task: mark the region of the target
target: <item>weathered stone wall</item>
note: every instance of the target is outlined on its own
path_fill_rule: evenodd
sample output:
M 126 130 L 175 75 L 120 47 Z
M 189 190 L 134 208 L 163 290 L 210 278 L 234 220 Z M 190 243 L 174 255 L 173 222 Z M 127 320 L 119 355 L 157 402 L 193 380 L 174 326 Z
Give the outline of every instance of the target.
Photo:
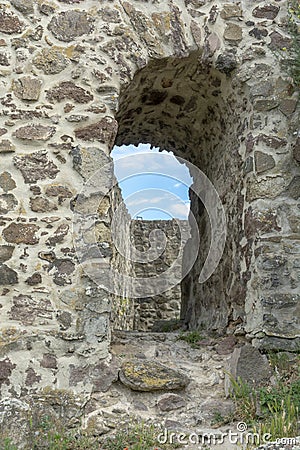
M 173 276 L 173 288 L 164 290 L 162 286 L 162 293 L 158 295 L 136 298 L 130 298 L 130 295 L 135 294 L 128 286 L 124 286 L 124 296 L 115 298 L 112 305 L 114 316 L 113 324 L 116 329 L 127 330 L 146 331 L 150 331 L 155 323 L 159 321 L 176 319 L 180 319 L 181 293 L 182 258 L 180 255 L 180 248 L 182 245 L 182 238 L 185 243 L 189 236 L 189 226 L 188 221 L 172 219 L 174 220 L 131 220 L 129 232 L 123 239 L 129 239 L 131 246 L 146 255 L 149 252 L 150 244 L 149 234 L 155 230 L 162 231 L 166 239 L 165 244 L 163 238 L 157 239 L 156 243 L 159 250 L 159 256 L 152 261 L 137 262 L 131 259 L 130 248 L 128 254 L 127 265 L 119 264 L 119 270 L 125 270 L 129 276 L 139 279 L 144 279 L 156 277 L 163 273 L 174 264 L 175 268 Z M 117 262 L 120 263 L 120 257 Z
M 242 327 L 257 346 L 294 349 L 299 348 L 299 176 L 299 148 L 297 104 L 298 96 L 290 78 L 282 71 L 276 53 L 290 42 L 286 33 L 287 5 L 285 1 L 227 3 L 201 0 L 146 1 L 42 0 L 2 0 L 0 6 L 1 137 L 0 144 L 1 229 L 0 270 L 1 298 L 0 383 L 2 396 L 27 394 L 48 386 L 84 392 L 101 389 L 104 367 L 98 361 L 109 356 L 111 295 L 100 280 L 108 277 L 112 253 L 110 232 L 111 200 L 107 190 L 111 184 L 112 174 L 107 165 L 112 144 L 148 142 L 169 150 L 193 163 L 207 174 L 220 194 L 228 220 L 228 238 L 221 264 L 207 284 L 199 285 L 198 276 L 211 239 L 217 244 L 218 238 L 210 235 L 207 217 L 201 204 L 192 194 L 192 209 L 199 224 L 202 237 L 198 260 L 183 284 L 182 317 L 190 327 L 204 327 L 221 331 L 229 325 Z M 101 268 L 96 281 L 87 276 L 78 260 L 78 246 L 81 260 L 88 265 L 96 250 L 101 256 Z M 87 180 L 96 173 L 96 177 L 83 194 L 77 197 Z

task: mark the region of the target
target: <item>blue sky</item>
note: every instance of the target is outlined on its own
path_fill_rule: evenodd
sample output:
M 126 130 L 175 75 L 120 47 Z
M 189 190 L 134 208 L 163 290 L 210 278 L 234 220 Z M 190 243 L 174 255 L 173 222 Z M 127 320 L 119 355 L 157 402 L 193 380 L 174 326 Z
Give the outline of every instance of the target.
M 164 150 L 160 153 L 158 148 L 151 148 L 151 144 L 141 144 L 137 147 L 132 145 L 126 146 L 114 147 L 111 154 L 114 160 L 115 174 L 121 188 L 124 201 L 132 217 L 132 218 L 141 217 L 148 220 L 155 219 L 163 219 L 165 220 L 174 218 L 183 219 L 187 219 L 189 211 L 190 202 L 188 194 L 188 188 L 192 183 L 192 179 L 187 168 L 184 164 L 180 164 L 173 154 Z

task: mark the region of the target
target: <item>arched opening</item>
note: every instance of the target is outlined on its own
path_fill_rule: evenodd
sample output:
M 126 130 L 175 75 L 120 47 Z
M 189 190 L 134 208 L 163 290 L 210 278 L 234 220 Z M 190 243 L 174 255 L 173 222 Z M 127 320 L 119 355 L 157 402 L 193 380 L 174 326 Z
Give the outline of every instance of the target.
M 129 224 L 127 228 L 130 233 L 126 261 L 116 252 L 117 267 L 126 267 L 126 272 L 132 277 L 142 280 L 151 277 L 156 277 L 158 282 L 162 280 L 162 274 L 173 265 L 172 282 L 167 290 L 163 285 L 156 295 L 149 295 L 146 290 L 142 289 L 141 296 L 132 298 L 130 294 L 126 295 L 114 302 L 114 308 L 113 323 L 115 328 L 138 331 L 156 331 L 178 327 L 181 313 L 181 287 L 183 255 L 181 249 L 181 233 L 186 234 L 186 240 L 190 233 L 188 218 L 190 205 L 189 190 L 192 180 L 188 169 L 185 164 L 181 164 L 173 153 L 153 147 L 149 144 L 140 144 L 136 146 L 128 146 L 114 147 L 111 153 L 114 163 L 114 171 L 120 190 L 121 198 L 117 201 L 119 210 L 123 205 L 128 214 Z M 136 249 L 139 253 L 139 258 L 135 258 L 133 253 Z M 156 255 L 150 255 L 151 251 L 155 251 Z
M 119 129 L 115 145 L 137 145 L 141 142 L 150 142 L 154 146 L 173 152 L 175 156 L 193 164 L 191 171 L 193 177 L 199 168 L 205 173 L 217 190 L 224 208 L 230 233 L 227 240 L 224 253 L 220 263 L 213 274 L 206 283 L 199 283 L 199 275 L 209 252 L 211 244 L 218 250 L 219 238 L 211 235 L 210 219 L 202 203 L 207 191 L 201 201 L 192 189 L 190 193 L 191 205 L 191 214 L 197 223 L 185 245 L 183 259 L 183 270 L 189 264 L 195 245 L 196 233 L 200 232 L 201 241 L 196 260 L 191 269 L 186 272 L 181 283 L 181 323 L 188 328 L 202 328 L 222 332 L 231 324 L 238 325 L 244 321 L 245 282 L 241 268 L 241 250 L 239 243 L 241 234 L 243 206 L 242 187 L 243 170 L 240 146 L 247 127 L 247 101 L 238 84 L 233 85 L 227 70 L 218 70 L 203 64 L 200 53 L 196 52 L 185 58 L 166 58 L 152 61 L 137 73 L 131 83 L 123 88 L 121 92 L 119 109 L 117 115 Z M 132 314 L 132 304 L 123 301 L 121 309 L 124 318 Z M 129 267 L 123 262 L 118 261 L 120 269 L 131 272 Z

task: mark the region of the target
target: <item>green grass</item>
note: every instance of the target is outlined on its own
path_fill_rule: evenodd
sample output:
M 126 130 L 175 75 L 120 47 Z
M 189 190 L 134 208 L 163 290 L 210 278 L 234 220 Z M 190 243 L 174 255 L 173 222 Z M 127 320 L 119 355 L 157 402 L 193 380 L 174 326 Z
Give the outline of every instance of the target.
M 177 448 L 176 444 L 159 444 L 157 438 L 161 431 L 160 428 L 153 425 L 142 422 L 132 422 L 123 429 L 120 430 L 112 437 L 107 438 L 102 445 L 101 450 L 162 450 L 171 450 Z
M 83 432 L 77 432 L 61 425 L 57 420 L 47 416 L 43 416 L 38 423 L 32 422 L 28 424 L 30 429 L 26 436 L 26 443 L 23 450 L 122 450 L 126 449 L 131 450 L 172 450 L 179 447 L 175 444 L 159 444 L 158 439 L 158 435 L 162 432 L 161 428 L 157 427 L 152 424 L 147 424 L 142 421 L 132 421 L 116 431 L 114 435 L 109 437 L 95 437 L 93 434 L 93 427 Z M 13 443 L 13 438 L 2 435 L 0 430 L 0 450 L 18 450 L 18 446 Z
M 17 450 L 17 447 L 13 444 L 11 439 L 7 437 L 0 437 L 0 449 L 3 450 Z
M 24 450 L 40 450 L 44 449 L 51 450 L 81 450 L 100 449 L 100 444 L 94 436 L 75 432 L 75 430 L 71 430 L 61 424 L 57 419 L 51 418 L 48 416 L 42 416 L 38 422 L 34 419 L 36 418 L 29 415 L 27 423 L 27 431 L 25 436 L 24 434 L 24 442 L 26 439 L 26 443 L 22 442 L 24 445 Z M 13 443 L 14 440 L 7 435 L 9 434 L 6 430 L 5 434 L 0 432 L 0 450 L 18 450 L 18 446 Z
M 235 418 L 237 420 L 246 422 L 249 427 L 262 438 L 265 433 L 270 434 L 270 440 L 275 440 L 284 437 L 294 437 L 299 435 L 300 430 L 299 425 L 300 413 L 300 380 L 299 357 L 292 365 L 289 361 L 285 353 L 268 355 L 270 363 L 278 377 L 273 385 L 257 387 L 251 386 L 240 378 L 236 380 L 231 377 L 232 395 L 236 407 Z
M 203 339 L 203 337 L 198 331 L 194 330 L 195 331 L 187 332 L 181 332 L 178 338 L 180 340 L 182 340 L 188 343 L 193 347 L 197 347 L 197 343 L 201 340 Z

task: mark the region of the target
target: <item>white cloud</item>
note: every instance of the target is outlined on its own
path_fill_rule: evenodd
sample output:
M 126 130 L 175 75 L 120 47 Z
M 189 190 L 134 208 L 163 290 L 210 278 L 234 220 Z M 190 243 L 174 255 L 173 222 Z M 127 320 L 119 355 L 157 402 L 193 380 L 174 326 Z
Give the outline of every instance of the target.
M 176 203 L 178 204 L 174 204 L 170 205 L 169 209 L 170 210 L 168 211 L 173 213 L 174 217 L 181 218 L 188 218 L 189 213 L 190 209 L 190 205 L 189 204 L 181 203 Z
M 128 156 L 117 159 L 114 162 L 115 174 L 119 181 L 120 181 L 133 175 L 152 174 L 162 175 L 168 177 L 189 187 L 192 182 L 187 166 L 179 164 L 175 157 L 166 153 L 148 153 L 144 153 L 132 154 Z
M 186 166 L 176 159 L 173 153 L 165 151 L 159 152 L 158 148 L 151 149 L 150 144 L 141 144 L 137 147 L 133 146 L 128 146 L 114 147 L 112 154 L 114 161 L 115 174 L 121 187 L 125 202 L 132 216 L 141 215 L 141 211 L 149 209 L 163 212 L 171 218 L 173 217 L 186 219 L 189 212 L 189 204 L 186 200 L 188 196 L 187 192 L 184 194 L 184 189 L 180 191 L 180 196 L 174 192 L 179 188 L 186 186 L 187 191 L 193 181 Z M 133 191 L 136 185 L 136 191 L 127 196 L 127 193 Z M 161 186 L 161 189 L 154 189 L 152 186 Z M 157 217 L 162 216 L 158 211 Z
M 184 201 L 172 192 L 167 192 L 157 189 L 145 189 L 132 194 L 124 199 L 129 211 L 132 216 L 141 215 L 144 210 L 156 210 L 165 214 L 170 217 L 174 217 L 182 219 L 187 219 L 189 213 L 190 205 L 190 201 Z

